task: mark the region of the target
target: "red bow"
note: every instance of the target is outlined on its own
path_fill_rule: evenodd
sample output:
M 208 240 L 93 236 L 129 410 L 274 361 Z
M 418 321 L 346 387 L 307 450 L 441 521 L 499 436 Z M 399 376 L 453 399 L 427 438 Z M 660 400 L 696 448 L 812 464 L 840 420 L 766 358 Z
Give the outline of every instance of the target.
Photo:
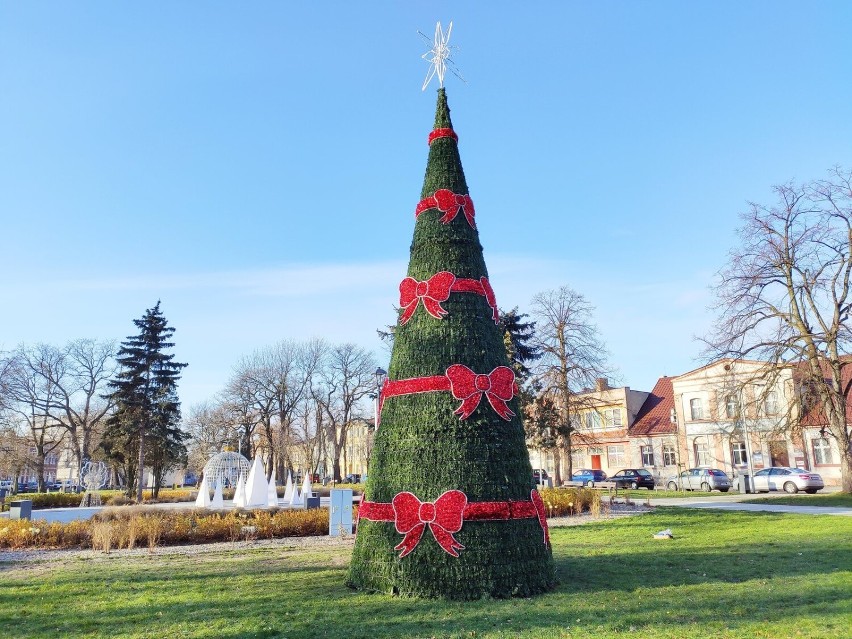
M 467 500 L 466 494 L 458 490 L 451 490 L 444 493 L 432 503 L 422 502 L 411 492 L 400 492 L 392 499 L 396 531 L 406 536 L 394 549 L 401 550 L 400 558 L 405 557 L 418 545 L 424 530 L 428 526 L 438 544 L 448 553 L 454 557 L 459 557 L 458 551 L 465 548 L 452 535 L 461 530 L 463 523 L 463 515 Z
M 495 324 L 499 324 L 499 313 L 494 292 L 487 277 L 482 276 L 480 280 L 487 302 L 491 307 L 493 320 Z
M 470 226 L 475 229 L 476 228 L 474 219 L 475 213 L 473 202 L 469 195 L 465 194 L 456 194 L 447 189 L 440 189 L 435 192 L 433 196 L 425 198 L 417 205 L 415 213 L 416 218 L 421 213 L 432 208 L 436 208 L 444 214 L 440 219 L 442 223 L 446 224 L 452 221 L 457 215 L 460 209 L 463 210 L 465 216 Z
M 420 281 L 407 276 L 400 284 L 400 305 L 404 310 L 400 318 L 400 324 L 403 325 L 407 323 L 414 313 L 420 299 L 429 314 L 438 319 L 442 318 L 447 312 L 440 304 L 449 298 L 452 286 L 457 278 L 453 273 L 446 271 L 437 273 L 427 280 Z
M 537 489 L 533 489 L 531 492 L 531 499 L 534 505 L 539 522 L 543 530 L 544 536 L 544 544 L 547 545 L 550 543 L 549 532 L 547 521 L 547 515 L 541 495 Z
M 481 398 L 484 393 L 493 409 L 506 421 L 516 414 L 508 408 L 506 402 L 512 399 L 515 393 L 515 375 L 511 368 L 504 366 L 497 367 L 488 375 L 478 375 L 464 365 L 457 364 L 450 366 L 447 370 L 446 375 L 450 382 L 450 390 L 455 398 L 462 400 L 462 405 L 454 412 L 462 419 L 468 418 L 480 403 Z

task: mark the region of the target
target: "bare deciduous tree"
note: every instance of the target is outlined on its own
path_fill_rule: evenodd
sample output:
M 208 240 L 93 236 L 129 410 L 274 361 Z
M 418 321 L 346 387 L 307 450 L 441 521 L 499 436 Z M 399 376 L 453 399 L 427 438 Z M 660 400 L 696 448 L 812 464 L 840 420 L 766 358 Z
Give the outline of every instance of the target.
M 835 167 L 828 178 L 801 185 L 790 183 L 774 187 L 777 202 L 771 207 L 752 202 L 743 217 L 739 245 L 731 251 L 728 265 L 721 271 L 715 288 L 718 317 L 713 332 L 705 341 L 708 357 L 750 358 L 767 362 L 771 377 L 793 364 L 800 391 L 818 402 L 826 433 L 836 440 L 841 454 L 842 489 L 852 493 L 852 437 L 848 421 L 852 360 L 849 356 L 852 339 L 849 317 L 852 306 L 852 173 Z
M 114 355 L 117 345 L 112 341 L 100 341 L 89 339 L 79 339 L 71 342 L 59 353 L 64 363 L 60 375 L 50 380 L 56 389 L 54 400 L 47 406 L 49 414 L 66 429 L 69 442 L 78 468 L 78 486 L 80 481 L 79 473 L 97 443 L 96 439 L 102 430 L 112 404 L 103 396 L 107 381 L 115 374 L 116 366 Z M 46 368 L 45 372 L 50 375 L 54 372 L 51 368 Z
M 190 437 L 188 448 L 188 468 L 198 473 L 202 471 L 207 461 L 214 455 L 220 452 L 225 444 L 236 443 L 239 439 L 239 426 L 233 419 L 233 415 L 226 404 L 207 401 L 193 406 L 183 421 L 183 427 Z
M 35 452 L 33 456 L 33 465 L 36 473 L 39 493 L 45 490 L 45 466 L 47 456 L 61 452 L 64 433 L 61 423 L 50 414 L 50 407 L 56 403 L 59 395 L 59 389 L 53 380 L 64 377 L 66 365 L 62 353 L 48 345 L 41 344 L 31 348 L 21 345 L 12 355 L 7 367 L 6 382 L 6 409 L 12 416 L 13 420 L 26 426 L 29 442 Z
M 292 423 L 298 403 L 309 393 L 310 385 L 322 355 L 322 347 L 319 342 L 299 343 L 283 341 L 273 346 L 261 349 L 242 359 L 235 368 L 234 374 L 226 391 L 229 402 L 238 416 L 245 435 L 244 453 L 250 453 L 251 436 L 257 431 L 260 436 L 262 445 L 268 454 L 268 476 L 275 474 L 281 481 L 285 471 L 290 465 L 289 452 L 292 441 Z
M 340 460 L 346 445 L 349 426 L 357 416 L 360 401 L 375 389 L 375 381 L 376 361 L 371 353 L 353 344 L 344 344 L 327 348 L 324 354 L 318 382 L 312 389 L 312 393 L 323 411 L 326 435 L 326 443 L 330 446 L 333 466 L 332 470 L 335 481 L 341 481 L 341 469 Z
M 535 323 L 535 334 L 530 343 L 541 352 L 541 357 L 534 365 L 535 381 L 540 389 L 538 402 L 530 410 L 540 418 L 528 420 L 530 438 L 545 447 L 551 447 L 559 453 L 555 469 L 555 479 L 558 485 L 562 480 L 561 464 L 567 462 L 567 477 L 571 476 L 573 470 L 571 456 L 579 409 L 585 405 L 582 396 L 583 391 L 593 387 L 596 380 L 612 374 L 607 362 L 608 354 L 593 320 L 594 308 L 583 295 L 567 286 L 539 293 L 531 301 L 532 315 Z

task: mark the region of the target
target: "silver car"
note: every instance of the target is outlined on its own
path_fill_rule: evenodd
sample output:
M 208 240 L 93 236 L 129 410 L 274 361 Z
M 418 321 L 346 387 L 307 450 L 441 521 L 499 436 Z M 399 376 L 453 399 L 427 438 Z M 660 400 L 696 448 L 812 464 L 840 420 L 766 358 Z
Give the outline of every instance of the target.
M 730 479 L 724 471 L 718 469 L 704 468 L 694 468 L 681 472 L 679 476 L 668 477 L 666 485 L 669 490 L 700 490 L 708 492 L 714 490 L 719 490 L 722 492 L 728 492 L 731 487 Z
M 770 467 L 756 472 L 751 480 L 755 492 L 767 492 L 773 490 L 783 490 L 788 493 L 793 494 L 802 490 L 812 495 L 824 487 L 824 483 L 820 475 L 800 468 L 784 467 Z

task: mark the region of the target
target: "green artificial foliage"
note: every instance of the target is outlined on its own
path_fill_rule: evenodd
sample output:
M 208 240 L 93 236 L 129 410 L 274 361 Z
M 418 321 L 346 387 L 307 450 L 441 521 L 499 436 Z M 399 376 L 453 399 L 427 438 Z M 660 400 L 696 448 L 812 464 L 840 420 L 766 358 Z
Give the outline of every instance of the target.
M 447 490 L 462 490 L 470 502 L 528 500 L 534 486 L 517 397 L 508 403 L 517 416 L 508 421 L 500 418 L 484 397 L 469 419 L 461 420 L 453 412 L 462 403 L 447 392 L 430 392 L 386 398 L 373 449 L 365 499 L 372 502 L 390 502 L 400 492 L 409 491 L 423 501 L 433 501 Z M 502 521 L 466 521 L 455 537 L 466 548 L 455 558 L 441 548 L 427 528 L 415 550 L 401 559 L 394 547 L 403 539 L 392 522 L 360 520 L 348 581 L 353 588 L 412 596 L 467 600 L 485 597 L 529 596 L 550 590 L 555 584 L 551 550 L 543 542 L 543 531 L 537 519 L 514 519 Z M 453 364 L 464 364 L 477 373 L 489 373 L 496 367 L 509 365 L 500 328 L 493 321 L 491 309 L 483 295 L 454 293 L 442 305 L 449 313 L 440 321 L 419 307 L 409 322 L 397 327 L 388 375 L 391 380 L 441 375 Z M 448 225 L 438 221 L 442 214 L 435 208 L 421 213 L 416 222 L 407 275 L 422 281 L 445 269 L 462 279 L 488 276 L 478 235 L 461 212 Z M 437 189 L 448 189 L 460 195 L 468 192 L 456 140 L 442 136 L 431 143 L 421 199 L 432 195 Z M 443 87 L 438 93 L 435 128 L 453 128 Z

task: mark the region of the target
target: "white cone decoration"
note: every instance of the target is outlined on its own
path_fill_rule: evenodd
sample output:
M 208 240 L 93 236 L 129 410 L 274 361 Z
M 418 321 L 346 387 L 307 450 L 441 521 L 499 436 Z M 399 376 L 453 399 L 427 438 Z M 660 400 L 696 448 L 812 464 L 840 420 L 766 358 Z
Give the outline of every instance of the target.
M 210 503 L 209 508 L 214 509 L 219 509 L 224 508 L 224 504 L 222 486 L 221 481 L 217 480 L 216 484 L 213 498 Z
M 253 461 L 246 484 L 246 507 L 266 506 L 268 501 L 268 485 L 260 459 L 256 457 Z
M 195 507 L 205 508 L 210 506 L 210 494 L 207 475 L 205 475 L 202 480 L 199 490 L 197 498 L 195 502 Z
M 246 504 L 246 489 L 244 477 L 242 473 L 241 473 L 238 480 L 236 488 L 233 502 L 235 507 L 245 508 Z
M 304 505 L 304 503 L 298 487 L 294 485 L 293 490 L 289 504 L 292 507 L 299 507 Z
M 307 499 L 312 496 L 312 485 L 310 479 L 310 473 L 306 472 L 302 487 L 301 495 L 302 499 L 302 505 L 307 506 Z
M 270 507 L 277 507 L 278 503 L 277 486 L 274 474 L 269 481 L 268 485 L 267 498 L 267 505 Z
M 288 503 L 292 500 L 294 488 L 290 471 L 288 471 L 287 478 L 285 486 L 285 492 L 283 498 L 284 502 Z

